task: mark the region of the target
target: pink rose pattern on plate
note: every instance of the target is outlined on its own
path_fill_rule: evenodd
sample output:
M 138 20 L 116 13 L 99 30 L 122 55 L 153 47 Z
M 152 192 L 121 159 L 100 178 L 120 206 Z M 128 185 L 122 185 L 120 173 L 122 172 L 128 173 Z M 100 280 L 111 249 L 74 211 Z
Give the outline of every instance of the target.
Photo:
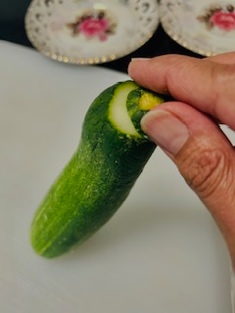
M 227 6 L 223 7 L 219 5 L 213 5 L 207 10 L 205 14 L 197 17 L 198 20 L 206 25 L 207 29 L 210 30 L 215 27 L 216 27 L 224 31 L 230 31 L 235 30 L 235 8 L 233 5 L 229 4 Z
M 68 27 L 72 30 L 72 34 L 70 34 L 74 37 L 79 36 L 77 35 L 82 34 L 88 39 L 98 38 L 101 41 L 106 41 L 110 35 L 114 34 L 117 26 L 115 22 L 108 16 L 106 11 L 102 10 L 91 10 L 84 13 L 83 14 L 83 15 L 76 18 L 75 22 L 67 24 Z

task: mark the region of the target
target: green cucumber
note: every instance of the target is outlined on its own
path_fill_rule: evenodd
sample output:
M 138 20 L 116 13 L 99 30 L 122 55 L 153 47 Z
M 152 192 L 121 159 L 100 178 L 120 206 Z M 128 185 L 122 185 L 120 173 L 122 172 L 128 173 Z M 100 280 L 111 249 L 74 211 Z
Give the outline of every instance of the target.
M 148 110 L 164 101 L 163 97 L 152 93 L 140 87 L 132 80 L 115 84 L 104 91 L 93 101 L 86 115 L 83 123 L 81 139 L 77 149 L 70 161 L 50 189 L 38 209 L 34 217 L 31 228 L 31 242 L 34 249 L 41 256 L 52 258 L 63 254 L 75 244 L 83 242 L 93 234 L 111 218 L 127 197 L 136 180 L 142 172 L 144 166 L 155 149 L 155 144 L 148 139 L 141 130 L 140 121 L 142 117 Z

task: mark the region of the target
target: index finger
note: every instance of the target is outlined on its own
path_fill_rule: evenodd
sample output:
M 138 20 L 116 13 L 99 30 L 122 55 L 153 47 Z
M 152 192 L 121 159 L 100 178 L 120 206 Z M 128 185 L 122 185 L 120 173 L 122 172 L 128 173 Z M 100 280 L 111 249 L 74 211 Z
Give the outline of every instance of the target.
M 219 62 L 219 57 L 212 59 L 214 60 L 206 59 L 202 60 L 185 56 L 177 55 L 166 55 L 150 59 L 134 59 L 130 64 L 128 70 L 131 77 L 139 84 L 147 88 L 163 94 L 169 93 L 177 100 L 184 102 L 193 106 L 199 110 L 209 114 L 215 118 L 228 125 L 235 130 L 235 64 L 229 62 L 225 62 L 225 57 L 221 57 L 221 62 Z M 235 58 L 233 53 L 233 61 Z

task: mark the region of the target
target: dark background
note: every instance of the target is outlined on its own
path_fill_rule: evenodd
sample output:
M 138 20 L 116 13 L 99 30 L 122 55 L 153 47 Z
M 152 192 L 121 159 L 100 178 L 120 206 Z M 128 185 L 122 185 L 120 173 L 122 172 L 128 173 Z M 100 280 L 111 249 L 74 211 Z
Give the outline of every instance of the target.
M 19 44 L 25 46 L 33 48 L 27 37 L 24 26 L 24 17 L 27 9 L 31 1 L 29 0 L 0 0 L 0 40 L 4 40 Z M 123 72 L 127 72 L 127 67 L 132 57 L 150 57 L 157 56 L 165 54 L 180 54 L 192 56 L 196 57 L 200 57 L 200 56 L 184 48 L 179 45 L 174 41 L 164 32 L 164 31 L 160 24 L 155 33 L 151 39 L 144 45 L 140 48 L 132 53 L 124 57 L 114 61 L 99 65 L 100 66 L 117 70 Z

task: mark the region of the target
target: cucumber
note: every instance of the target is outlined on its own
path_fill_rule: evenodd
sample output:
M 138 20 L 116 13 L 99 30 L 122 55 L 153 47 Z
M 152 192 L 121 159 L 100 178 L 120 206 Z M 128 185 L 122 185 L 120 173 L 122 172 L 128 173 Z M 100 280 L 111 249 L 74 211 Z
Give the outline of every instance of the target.
M 156 147 L 141 130 L 140 123 L 141 118 L 148 110 L 164 101 L 163 97 L 152 93 L 140 87 L 133 81 L 126 81 L 115 84 L 104 91 L 92 102 L 83 122 L 80 142 L 76 151 L 67 165 L 49 190 L 34 216 L 31 227 L 31 242 L 34 249 L 39 255 L 49 258 L 56 257 L 64 253 L 77 243 L 81 243 L 92 235 L 111 218 L 127 197 L 137 178 Z

